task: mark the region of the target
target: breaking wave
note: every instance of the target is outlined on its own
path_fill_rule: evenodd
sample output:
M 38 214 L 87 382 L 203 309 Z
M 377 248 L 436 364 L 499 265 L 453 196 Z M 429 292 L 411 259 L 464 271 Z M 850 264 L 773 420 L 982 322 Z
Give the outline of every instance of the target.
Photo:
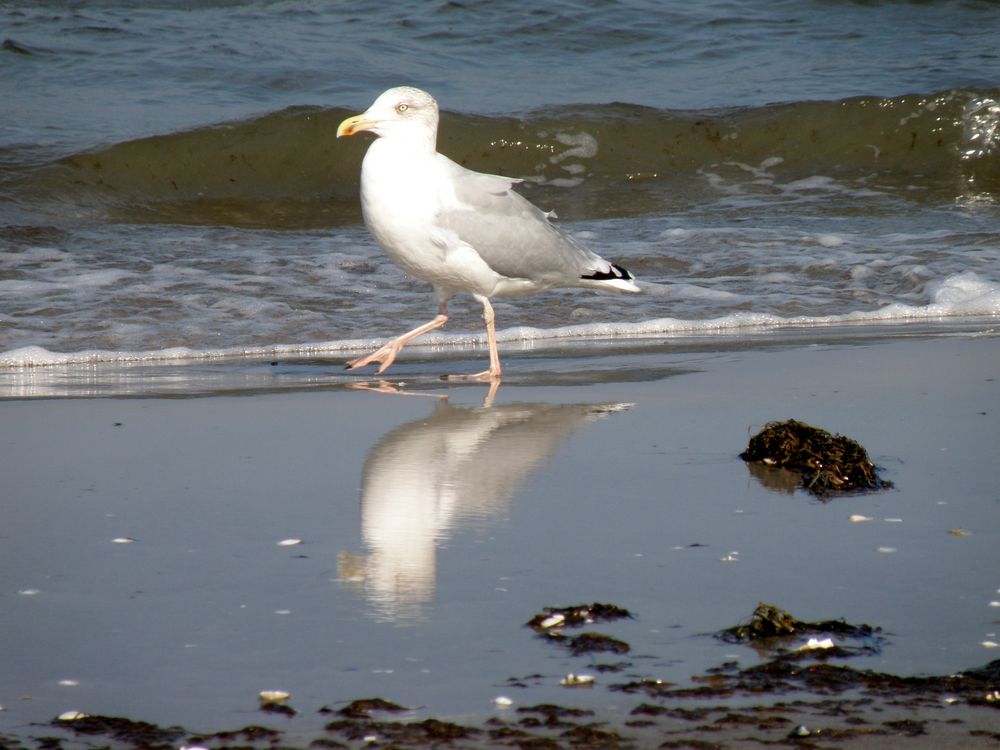
M 749 177 L 762 164 L 789 180 L 821 175 L 953 201 L 971 193 L 994 202 L 1000 192 L 1000 89 L 959 89 L 932 94 L 799 102 L 729 110 L 673 111 L 628 104 L 560 106 L 514 118 L 444 113 L 438 149 L 475 170 L 520 177 L 536 203 L 549 206 L 556 191 L 574 186 L 570 219 L 589 219 L 662 211 L 669 201 L 689 193 L 719 164 L 745 168 Z M 50 160 L 13 148 L 0 151 L 0 206 L 49 217 L 50 222 L 100 221 L 278 228 L 330 227 L 359 222 L 358 176 L 367 136 L 338 142 L 334 130 L 348 109 L 296 107 L 252 119 L 130 141 Z

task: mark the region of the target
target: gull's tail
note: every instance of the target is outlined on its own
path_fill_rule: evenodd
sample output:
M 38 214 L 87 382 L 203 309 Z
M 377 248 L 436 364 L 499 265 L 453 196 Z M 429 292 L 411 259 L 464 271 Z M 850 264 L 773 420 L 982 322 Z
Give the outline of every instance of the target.
M 623 292 L 638 293 L 643 290 L 635 283 L 635 277 L 626 269 L 613 263 L 609 263 L 609 270 L 595 272 L 581 276 L 584 281 L 595 282 L 587 285 L 607 290 L 613 290 Z

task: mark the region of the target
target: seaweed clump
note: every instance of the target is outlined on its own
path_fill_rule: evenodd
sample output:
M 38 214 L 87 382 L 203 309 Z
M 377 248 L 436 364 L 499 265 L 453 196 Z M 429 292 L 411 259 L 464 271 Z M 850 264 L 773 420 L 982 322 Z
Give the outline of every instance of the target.
M 537 632 L 542 633 L 550 629 L 561 627 L 577 627 L 598 622 L 607 622 L 619 619 L 632 619 L 632 615 L 628 610 L 612 604 L 605 604 L 596 602 L 591 604 L 584 604 L 565 607 L 545 607 L 542 613 L 536 615 L 526 624 Z
M 850 438 L 832 433 L 796 420 L 792 419 L 767 423 L 762 430 L 751 438 L 747 449 L 739 455 L 746 462 L 759 462 L 765 465 L 800 472 L 804 490 L 821 497 L 836 493 L 877 490 L 893 487 L 892 482 L 879 478 L 877 469 L 862 446 Z
M 632 618 L 632 614 L 627 610 L 612 604 L 595 603 L 563 607 L 546 607 L 543 612 L 534 616 L 526 625 L 547 640 L 567 647 L 574 656 L 596 652 L 605 652 L 624 654 L 630 651 L 629 644 L 606 635 L 598 633 L 586 632 L 576 636 L 567 636 L 562 632 L 564 628 L 575 628 L 590 624 Z
M 755 609 L 750 619 L 746 623 L 722 630 L 716 635 L 723 640 L 736 643 L 748 642 L 757 643 L 771 639 L 825 633 L 850 638 L 871 638 L 881 630 L 866 624 L 852 625 L 843 620 L 831 620 L 811 622 L 800 621 L 784 610 L 774 605 L 761 602 Z

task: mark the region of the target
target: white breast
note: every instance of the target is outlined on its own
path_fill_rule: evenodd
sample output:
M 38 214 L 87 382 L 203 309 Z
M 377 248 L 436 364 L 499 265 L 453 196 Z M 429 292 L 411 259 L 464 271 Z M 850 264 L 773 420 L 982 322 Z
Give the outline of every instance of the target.
M 405 272 L 448 292 L 467 291 L 492 296 L 500 279 L 470 246 L 463 244 L 453 231 L 440 226 L 435 219 L 443 206 L 450 206 L 456 201 L 451 186 L 442 170 L 442 157 L 435 153 L 423 154 L 394 146 L 390 139 L 378 139 L 370 146 L 362 165 L 361 203 L 365 223 L 387 256 Z

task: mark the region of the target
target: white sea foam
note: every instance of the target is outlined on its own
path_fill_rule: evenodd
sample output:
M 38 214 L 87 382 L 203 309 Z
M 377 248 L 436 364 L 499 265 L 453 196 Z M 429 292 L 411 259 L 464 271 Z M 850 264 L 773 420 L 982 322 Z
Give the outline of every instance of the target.
M 1000 285 L 986 280 L 972 272 L 964 272 L 929 285 L 930 302 L 924 306 L 894 302 L 870 311 L 859 310 L 837 315 L 783 316 L 772 313 L 738 312 L 703 320 L 693 320 L 667 317 L 636 321 L 596 322 L 548 328 L 517 326 L 498 331 L 497 337 L 500 342 L 534 342 L 676 335 L 715 335 L 746 331 L 823 326 L 879 324 L 960 317 L 1000 316 Z M 10 368 L 61 365 L 85 365 L 105 362 L 134 363 L 195 359 L 200 360 L 245 357 L 252 358 L 350 353 L 366 350 L 382 342 L 380 338 L 352 338 L 305 344 L 283 344 L 205 349 L 175 347 L 143 351 L 92 350 L 69 353 L 51 351 L 40 346 L 26 346 L 0 353 L 0 366 Z M 479 332 L 430 334 L 413 343 L 411 347 L 458 348 L 484 343 L 484 335 Z M 646 285 L 651 288 L 659 287 L 669 293 L 670 286 Z

